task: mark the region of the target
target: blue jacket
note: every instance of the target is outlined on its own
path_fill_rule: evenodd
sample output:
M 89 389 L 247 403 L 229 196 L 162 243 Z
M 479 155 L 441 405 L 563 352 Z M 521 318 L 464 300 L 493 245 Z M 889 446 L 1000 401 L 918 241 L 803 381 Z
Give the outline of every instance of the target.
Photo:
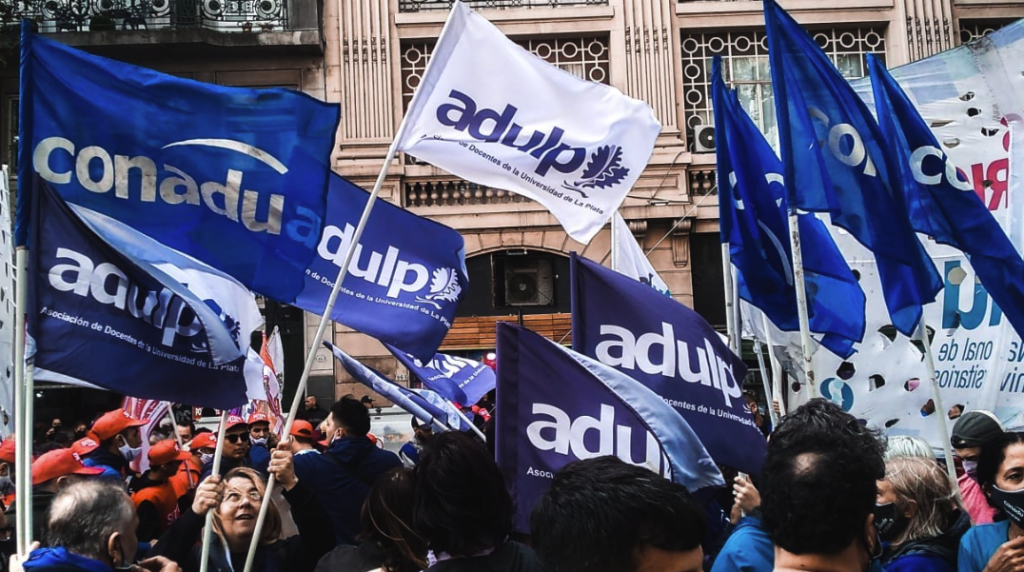
M 881 563 L 886 572 L 957 572 L 957 552 L 963 536 L 971 527 L 970 516 L 965 512 L 961 512 L 954 524 L 937 536 L 909 542 L 902 544 L 892 552 L 887 546 Z
M 957 566 L 958 572 L 982 572 L 995 551 L 1004 543 L 1008 541 L 1008 535 L 1009 521 L 1002 521 L 996 523 L 976 526 L 972 528 L 963 535 L 959 547 Z
M 41 548 L 31 552 L 28 559 L 23 566 L 24 570 L 35 572 L 113 572 L 112 568 L 104 563 L 82 556 L 71 553 L 63 548 Z
M 774 547 L 768 534 L 763 527 L 760 518 L 750 516 L 740 519 L 714 562 L 711 572 L 771 572 L 774 567 Z
M 95 450 L 84 457 L 82 461 L 85 466 L 95 468 L 101 468 L 105 471 L 98 476 L 102 478 L 106 478 L 115 479 L 123 482 L 130 470 L 128 463 L 120 453 L 113 453 L 105 449 L 100 448 Z
M 333 523 L 338 544 L 355 544 L 356 537 L 360 531 L 360 511 L 372 484 L 381 474 L 402 464 L 398 457 L 393 453 L 377 448 L 366 436 L 360 437 L 344 437 L 334 441 L 323 455 L 301 455 L 294 457 L 294 467 L 297 478 L 315 491 L 318 500 L 328 513 Z

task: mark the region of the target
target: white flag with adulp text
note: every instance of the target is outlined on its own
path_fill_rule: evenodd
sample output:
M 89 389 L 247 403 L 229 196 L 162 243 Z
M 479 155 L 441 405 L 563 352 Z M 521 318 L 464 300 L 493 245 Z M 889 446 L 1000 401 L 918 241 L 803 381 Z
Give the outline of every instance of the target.
M 620 214 L 616 212 L 612 220 L 612 232 L 615 238 L 612 243 L 615 250 L 613 254 L 614 270 L 650 286 L 657 291 L 669 296 L 672 296 L 667 285 L 660 277 Z
M 460 2 L 454 4 L 408 112 L 396 148 L 476 183 L 510 191 L 532 198 L 548 208 L 572 238 L 586 244 L 606 224 L 642 173 L 652 153 L 661 127 L 648 104 L 628 97 L 608 85 L 584 81 L 548 63 L 508 39 L 496 27 Z

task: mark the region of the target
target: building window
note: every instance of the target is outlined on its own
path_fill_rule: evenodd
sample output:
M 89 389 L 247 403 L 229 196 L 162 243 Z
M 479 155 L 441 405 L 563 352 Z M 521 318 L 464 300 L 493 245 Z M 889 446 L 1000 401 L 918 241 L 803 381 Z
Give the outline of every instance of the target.
M 609 0 L 466 0 L 466 4 L 475 9 L 485 9 L 496 8 L 500 9 L 511 8 L 551 7 L 570 6 L 607 5 Z M 456 0 L 399 0 L 399 12 L 440 11 L 450 11 Z
M 552 64 L 585 80 L 609 84 L 609 54 L 608 39 L 604 37 L 586 37 L 584 38 L 530 39 L 515 40 L 519 45 Z M 407 108 L 429 62 L 435 41 L 403 42 L 401 63 L 403 106 Z
M 768 56 L 767 37 L 763 31 L 741 32 L 689 33 L 684 31 L 681 38 L 683 73 L 683 100 L 689 148 L 696 153 L 695 133 L 699 127 L 713 124 L 713 113 L 711 103 L 711 67 L 713 55 L 722 55 L 724 80 L 737 90 L 739 98 L 744 108 L 773 145 L 777 146 L 778 136 Z M 866 75 L 866 54 L 873 53 L 885 60 L 885 42 L 882 30 L 866 28 L 821 30 L 814 32 L 814 38 L 845 77 L 853 79 Z
M 993 32 L 1014 21 L 1013 19 L 1008 19 L 1004 20 L 959 20 L 959 29 L 960 43 L 965 44 L 977 40 Z

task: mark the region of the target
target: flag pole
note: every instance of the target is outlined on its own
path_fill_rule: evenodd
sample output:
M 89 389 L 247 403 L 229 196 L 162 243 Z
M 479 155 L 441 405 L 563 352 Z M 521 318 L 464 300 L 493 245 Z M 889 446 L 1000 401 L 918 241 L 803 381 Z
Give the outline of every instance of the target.
M 619 256 L 618 255 L 618 242 L 616 228 L 616 217 L 620 216 L 617 208 L 609 221 L 609 227 L 611 235 L 610 238 L 610 246 L 611 270 L 618 271 Z
M 200 572 L 207 572 L 209 567 L 209 558 L 213 535 L 213 514 L 216 509 L 212 508 L 205 514 L 205 523 L 202 542 L 200 566 Z M 219 476 L 223 454 L 223 449 L 227 426 L 228 410 L 222 410 L 211 474 Z
M 733 296 L 732 300 L 734 309 L 733 316 L 733 328 L 736 338 L 736 355 L 742 357 L 742 316 L 738 282 L 738 271 L 736 267 L 730 264 L 730 277 L 732 281 L 732 292 Z
M 946 411 L 941 400 L 940 389 L 936 378 L 934 360 L 923 311 L 918 330 L 918 336 L 924 347 L 925 360 L 928 378 L 932 388 L 935 411 L 941 436 L 947 471 L 952 483 L 956 485 L 957 481 L 950 441 L 950 436 L 946 420 Z
M 732 280 L 730 248 L 728 242 L 723 242 L 721 246 L 722 251 L 723 273 L 725 296 L 726 326 L 730 349 L 738 355 L 739 351 L 736 336 L 734 319 L 736 310 L 734 306 L 733 284 Z
M 171 419 L 173 431 L 176 441 L 180 450 L 185 451 L 185 446 L 177 422 L 172 403 L 168 401 L 165 402 L 168 409 L 168 413 Z M 186 467 L 185 465 L 187 479 L 190 488 L 194 487 L 197 483 L 194 483 L 191 471 L 186 463 Z
M 30 401 L 26 399 L 25 386 L 26 316 L 27 302 L 27 280 L 28 250 L 21 246 L 16 252 L 16 307 L 14 341 L 14 370 L 15 384 L 14 388 L 15 410 L 15 474 L 16 498 L 28 500 L 26 484 L 28 460 L 31 456 L 31 438 L 26 439 L 30 434 L 29 428 L 25 425 L 26 408 Z M 27 556 L 27 548 L 29 544 L 25 539 L 29 536 L 25 523 L 25 515 L 30 510 L 19 510 L 16 514 L 16 549 L 18 554 L 23 557 Z
M 772 406 L 773 393 L 771 389 L 766 369 L 760 340 L 755 337 L 754 342 L 754 350 L 756 354 L 759 368 L 761 375 L 763 388 L 765 393 L 770 417 L 773 428 L 778 426 L 779 419 Z
M 813 344 L 810 334 L 805 281 L 798 221 L 798 216 L 795 209 L 790 208 L 788 217 L 789 223 L 791 243 L 794 283 L 796 292 L 801 344 L 802 361 L 806 384 L 808 388 L 810 398 L 819 397 L 819 391 L 814 377 L 812 353 Z
M 471 422 L 460 409 L 453 404 L 452 405 L 453 408 L 462 420 L 467 423 L 474 433 L 482 440 L 486 443 L 486 438 L 484 434 Z
M 26 453 L 23 457 L 23 466 L 25 497 L 31 504 L 33 486 L 31 473 L 32 433 L 34 422 L 34 370 L 33 359 L 28 359 L 24 365 L 25 399 L 25 436 L 24 441 L 27 445 L 25 449 Z M 33 512 L 30 504 L 26 506 L 23 502 L 22 507 L 30 510 L 18 510 L 24 513 L 25 534 L 24 539 L 26 544 L 24 553 L 27 555 L 33 539 Z
M 766 315 L 762 313 L 762 326 L 764 330 L 769 359 L 772 370 L 772 392 L 774 399 L 779 403 L 779 417 L 785 416 L 786 412 L 785 407 L 785 402 L 782 398 L 783 392 L 782 387 L 783 369 L 773 350 L 774 346 L 770 327 L 770 323 Z M 774 406 L 772 410 L 774 413 Z

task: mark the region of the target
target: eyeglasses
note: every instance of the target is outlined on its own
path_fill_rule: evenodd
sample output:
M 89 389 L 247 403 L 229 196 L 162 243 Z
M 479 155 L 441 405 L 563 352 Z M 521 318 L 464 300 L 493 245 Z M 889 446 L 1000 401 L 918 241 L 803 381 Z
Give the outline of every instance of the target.
M 247 435 L 243 434 L 235 433 L 237 434 L 231 434 L 225 435 L 225 440 L 232 444 L 238 444 Z

